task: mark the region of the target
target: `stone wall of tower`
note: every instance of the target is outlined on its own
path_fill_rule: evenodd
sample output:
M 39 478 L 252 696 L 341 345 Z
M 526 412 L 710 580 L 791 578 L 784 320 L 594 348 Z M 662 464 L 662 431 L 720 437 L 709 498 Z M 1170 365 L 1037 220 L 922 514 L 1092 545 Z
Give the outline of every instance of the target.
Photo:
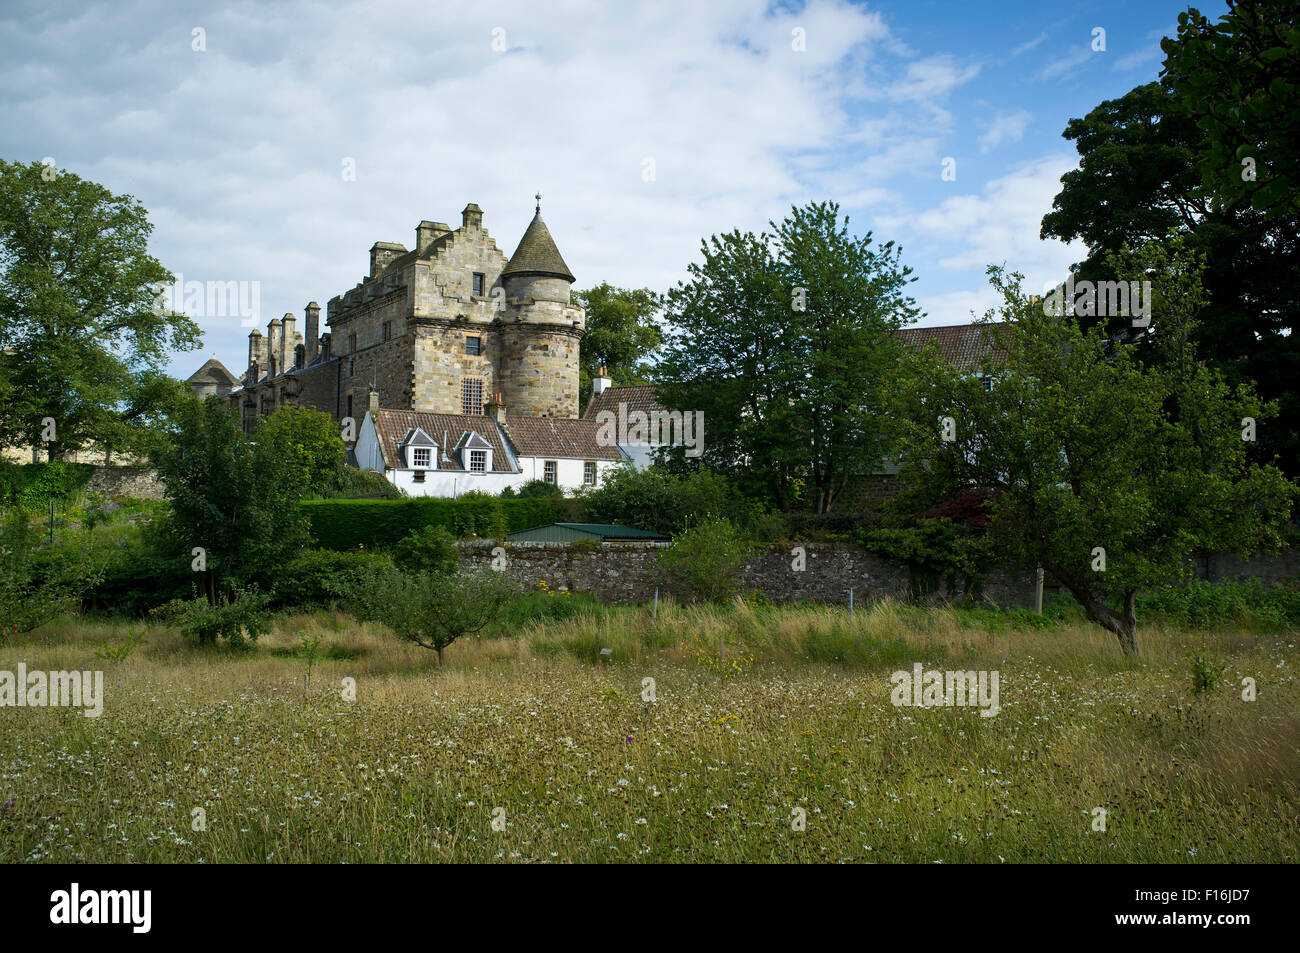
M 501 388 L 501 377 L 498 371 L 501 351 L 495 325 L 478 322 L 424 322 L 416 328 L 413 369 L 413 392 L 410 409 L 431 412 L 458 414 L 462 412 L 462 381 L 466 379 L 482 380 L 484 403 Z M 467 354 L 466 340 L 470 337 L 480 338 L 479 355 Z M 384 400 L 383 407 L 392 406 Z
M 578 327 L 547 323 L 520 322 L 501 325 L 498 333 L 500 353 L 498 372 L 499 386 L 508 414 L 576 418 L 578 414 L 579 346 L 583 331 Z

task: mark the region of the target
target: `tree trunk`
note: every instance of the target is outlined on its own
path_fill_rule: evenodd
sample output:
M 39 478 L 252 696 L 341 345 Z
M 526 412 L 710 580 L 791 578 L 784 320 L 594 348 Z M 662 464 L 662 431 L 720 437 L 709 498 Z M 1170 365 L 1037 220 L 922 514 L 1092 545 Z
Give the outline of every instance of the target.
M 440 669 L 443 665 L 443 655 L 444 649 L 440 646 L 436 648 L 438 663 Z
M 1125 654 L 1136 657 L 1141 654 L 1136 629 L 1135 590 L 1128 590 L 1124 592 L 1122 612 L 1116 612 L 1106 605 L 1091 599 L 1081 600 L 1087 617 L 1116 635 Z

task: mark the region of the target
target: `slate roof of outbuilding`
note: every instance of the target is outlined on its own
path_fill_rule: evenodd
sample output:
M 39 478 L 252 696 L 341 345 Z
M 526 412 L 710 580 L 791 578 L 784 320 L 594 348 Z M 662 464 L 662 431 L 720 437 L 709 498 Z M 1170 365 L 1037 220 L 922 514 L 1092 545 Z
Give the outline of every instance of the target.
M 1005 350 L 999 346 L 996 339 L 1002 324 L 961 324 L 931 327 L 909 327 L 897 332 L 907 345 L 920 348 L 932 341 L 938 341 L 940 355 L 947 363 L 964 372 L 974 371 L 987 357 L 996 362 L 1005 358 Z
M 661 411 L 665 409 L 657 401 L 654 387 L 649 385 L 609 387 L 599 394 L 593 395 L 586 409 L 583 419 L 594 420 L 601 411 L 609 411 L 617 416 L 619 403 L 626 403 L 626 412 L 640 411 L 648 415 L 654 411 Z
M 521 456 L 562 458 L 592 460 L 621 460 L 622 455 L 616 446 L 602 446 L 597 438 L 600 427 L 594 419 L 577 419 L 550 417 L 511 416 L 507 414 L 504 423 L 509 438 Z

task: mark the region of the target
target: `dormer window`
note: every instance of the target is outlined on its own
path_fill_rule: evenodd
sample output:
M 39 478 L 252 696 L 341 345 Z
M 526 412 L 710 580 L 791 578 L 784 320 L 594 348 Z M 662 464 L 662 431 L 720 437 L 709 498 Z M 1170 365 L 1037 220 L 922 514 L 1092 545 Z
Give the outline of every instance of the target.
M 464 469 L 471 473 L 486 473 L 492 471 L 492 444 L 480 434 L 466 431 L 457 445 L 459 458 Z
M 424 469 L 437 469 L 436 461 L 437 445 L 421 428 L 416 427 L 409 430 L 401 442 L 400 449 L 405 463 L 408 468 L 415 470 L 418 479 Z

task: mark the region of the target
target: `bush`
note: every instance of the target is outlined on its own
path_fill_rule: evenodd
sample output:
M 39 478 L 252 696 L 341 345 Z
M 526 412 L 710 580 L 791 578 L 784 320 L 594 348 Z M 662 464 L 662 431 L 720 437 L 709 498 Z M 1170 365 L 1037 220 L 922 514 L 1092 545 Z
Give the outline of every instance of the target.
M 424 498 L 397 500 L 331 500 L 305 501 L 301 506 L 309 521 L 312 534 L 321 547 L 338 550 L 354 550 L 358 548 L 391 548 L 411 532 L 427 526 L 442 526 L 455 537 L 500 537 L 503 526 L 507 532 L 555 522 L 556 508 L 549 499 L 502 499 L 497 497 L 477 496 L 458 499 Z
M 456 572 L 459 567 L 459 552 L 450 533 L 442 525 L 426 525 L 418 530 L 414 530 L 398 543 L 393 552 L 394 562 L 403 569 L 415 572 L 435 572 L 439 573 Z
M 56 460 L 44 463 L 20 464 L 4 461 L 0 462 L 0 503 L 6 506 L 18 505 L 30 511 L 44 510 L 51 499 L 68 500 L 84 490 L 95 468 L 88 464 L 71 464 Z
M 369 499 L 398 500 L 406 498 L 404 493 L 390 482 L 381 474 L 374 471 L 344 465 L 336 468 L 326 486 L 318 495 L 323 499 Z
M 735 591 L 735 579 L 746 555 L 746 550 L 735 527 L 727 520 L 718 519 L 704 522 L 679 535 L 657 558 L 656 578 L 674 595 L 684 601 L 722 602 L 731 598 Z
M 387 555 L 361 552 L 342 552 L 315 549 L 303 551 L 286 564 L 281 575 L 277 576 L 271 592 L 271 605 L 277 609 L 305 609 L 334 607 L 350 593 L 353 580 L 358 574 L 371 569 L 391 566 L 391 560 Z
M 516 495 L 520 498 L 540 498 L 563 497 L 563 492 L 557 484 L 538 479 L 525 482 L 519 489 Z
M 1147 593 L 1139 593 L 1137 605 L 1139 614 L 1156 616 L 1182 628 L 1201 629 L 1229 625 L 1274 629 L 1300 626 L 1300 589 L 1293 585 L 1266 587 L 1256 578 L 1242 580 L 1222 580 L 1218 584 L 1196 579 L 1184 585 L 1166 585 Z
M 10 515 L 0 526 L 0 623 L 12 631 L 25 632 L 78 607 L 81 595 L 98 581 L 98 571 L 90 555 L 82 547 L 60 552 L 41 546 L 39 530 L 32 526 L 25 512 L 19 511 Z
M 240 648 L 269 631 L 270 623 L 266 611 L 269 601 L 268 595 L 247 590 L 236 590 L 234 599 L 224 597 L 214 606 L 205 599 L 196 599 L 191 602 L 181 618 L 181 634 L 186 637 L 197 637 L 200 647 L 210 642 L 215 644 L 218 638 L 225 638 L 232 648 Z
M 639 471 L 626 465 L 610 469 L 598 487 L 584 487 L 578 491 L 577 498 L 585 506 L 590 522 L 613 523 L 674 535 L 691 525 L 711 520 L 726 519 L 748 527 L 764 512 L 760 503 L 742 498 L 724 477 L 704 468 L 679 475 L 657 465 Z

